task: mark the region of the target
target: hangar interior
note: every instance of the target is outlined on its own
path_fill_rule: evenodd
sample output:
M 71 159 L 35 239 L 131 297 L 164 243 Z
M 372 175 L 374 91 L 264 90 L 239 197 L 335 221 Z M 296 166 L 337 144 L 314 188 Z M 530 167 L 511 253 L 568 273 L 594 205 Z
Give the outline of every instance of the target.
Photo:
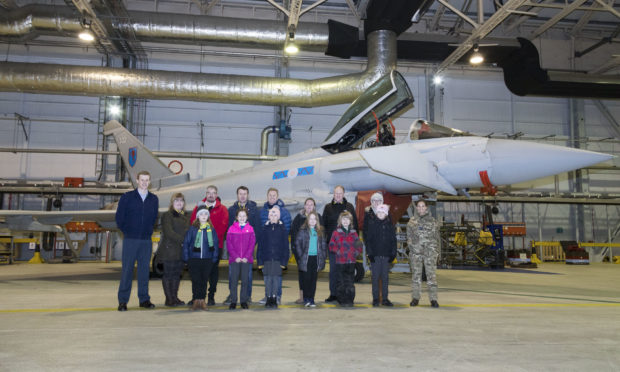
M 492 2 L 367 1 L 337 0 L 311 2 L 285 1 L 280 7 L 267 1 L 222 0 L 204 1 L 2 1 L 1 45 L 4 57 L 0 87 L 2 209 L 45 209 L 49 200 L 62 199 L 62 210 L 94 209 L 115 200 L 119 195 L 61 194 L 53 191 L 66 177 L 83 178 L 85 183 L 98 188 L 107 185 L 128 186 L 127 174 L 118 166 L 114 143 L 102 135 L 102 126 L 108 119 L 118 119 L 166 163 L 190 173 L 192 180 L 256 165 L 261 155 L 285 156 L 319 146 L 355 96 L 350 91 L 337 97 L 317 93 L 310 99 L 290 90 L 267 96 L 272 87 L 261 78 L 308 83 L 330 78 L 349 88 L 389 64 L 392 57 L 416 98 L 412 108 L 393 121 L 398 138 L 407 135 L 410 124 L 419 118 L 482 136 L 543 142 L 618 155 L 620 149 L 618 88 L 618 10 L 615 2 L 589 1 L 532 3 L 520 1 Z M 515 238 L 511 244 L 523 249 L 533 241 L 619 242 L 620 228 L 618 158 L 598 166 L 508 187 L 493 200 L 499 211 L 495 221 L 524 222 L 528 229 L 526 242 Z M 532 88 L 506 86 L 510 80 L 528 79 L 510 70 L 508 60 L 520 65 L 531 63 L 514 53 L 519 49 L 518 37 L 528 39 L 538 54 L 538 70 L 569 84 Z M 483 205 L 459 199 L 437 203 L 437 214 L 448 222 L 481 220 Z M 369 35 L 387 30 L 398 40 L 395 47 L 376 44 Z M 477 67 L 466 62 L 475 49 L 487 54 L 487 60 Z M 34 194 L 14 192 L 18 186 L 43 186 Z M 301 50 L 298 54 L 287 54 L 282 47 L 297 41 Z M 80 31 L 93 32 L 95 41 L 86 42 L 77 38 Z M 302 8 L 301 16 L 287 16 L 284 10 Z M 87 248 L 97 242 L 87 244 L 81 255 L 85 260 L 94 258 Z M 130 75 L 131 71 L 150 71 L 146 78 Z M 521 196 L 517 201 L 504 201 L 502 195 Z M 547 202 L 558 197 L 562 204 Z
M 320 146 L 348 106 L 371 82 L 393 66 L 404 76 L 415 98 L 414 106 L 393 120 L 398 140 L 408 135 L 410 125 L 419 118 L 482 136 L 552 144 L 618 155 L 620 151 L 620 8 L 617 0 L 438 0 L 0 0 L 0 181 L 0 210 L 81 210 L 103 208 L 131 186 L 111 138 L 103 136 L 103 125 L 112 118 L 121 122 L 176 171 L 182 167 L 194 180 L 239 169 Z M 133 295 L 127 312 L 117 312 L 116 298 L 121 264 L 96 262 L 121 259 L 119 249 L 105 253 L 105 233 L 70 233 L 74 240 L 86 239 L 77 265 L 0 265 L 0 370 L 220 370 L 379 370 L 521 371 L 525 370 L 612 371 L 620 369 L 618 265 L 597 262 L 620 255 L 614 244 L 620 243 L 620 161 L 617 157 L 599 165 L 500 189 L 494 197 L 470 190 L 471 197 L 439 195 L 433 212 L 447 225 L 483 221 L 487 207 L 497 207 L 496 222 L 525 224 L 527 233 L 504 238 L 504 245 L 520 251 L 531 249 L 531 242 L 590 241 L 590 266 L 545 262 L 536 269 L 476 270 L 438 270 L 441 309 L 433 309 L 426 302 L 411 309 L 411 275 L 397 272 L 390 273 L 390 296 L 396 307 L 371 308 L 369 279 L 356 284 L 356 307 L 343 310 L 321 303 L 316 311 L 293 304 L 298 292 L 296 274 L 284 275 L 281 311 L 268 311 L 253 303 L 250 310 L 231 311 L 221 304 L 227 293 L 223 268 L 215 306 L 206 313 L 163 307 L 164 297 L 157 279 L 150 282 L 155 311 L 139 309 Z M 327 272 L 320 273 L 316 298 L 328 297 Z M 27 262 L 34 255 L 28 244 L 21 244 L 16 259 Z M 184 279 L 178 296 L 188 301 L 192 286 Z M 467 62 L 476 51 L 485 55 L 485 62 L 475 66 Z M 262 280 L 254 278 L 254 301 L 262 296 Z M 288 55 L 283 48 L 298 42 L 299 54 Z M 251 190 L 251 200 L 264 201 L 263 190 Z M 77 38 L 85 30 L 95 38 L 88 43 Z M 58 252 L 42 250 L 41 254 L 48 263 Z

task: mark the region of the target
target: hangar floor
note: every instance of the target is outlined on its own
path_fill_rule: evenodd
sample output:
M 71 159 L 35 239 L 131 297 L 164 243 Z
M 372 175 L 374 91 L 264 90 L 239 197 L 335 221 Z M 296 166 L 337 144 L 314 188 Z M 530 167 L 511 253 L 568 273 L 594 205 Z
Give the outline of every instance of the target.
M 298 295 L 295 268 L 285 273 L 283 303 L 279 310 L 266 310 L 255 303 L 249 310 L 230 311 L 221 304 L 228 292 L 225 279 L 216 295 L 218 305 L 207 312 L 191 312 L 184 308 L 164 308 L 160 281 L 152 279 L 150 285 L 152 300 L 158 307 L 154 310 L 138 310 L 134 284 L 129 312 L 116 312 L 116 293 L 121 264 L 83 263 L 79 264 L 39 265 L 20 264 L 0 267 L 0 370 L 24 371 L 35 370 L 225 370 L 388 370 L 513 371 L 551 370 L 564 371 L 620 371 L 620 265 L 600 264 L 573 266 L 556 263 L 543 264 L 537 269 L 493 272 L 489 271 L 438 270 L 440 309 L 429 308 L 426 295 L 420 307 L 410 309 L 410 274 L 392 273 L 390 279 L 390 298 L 397 306 L 393 308 L 372 308 L 369 277 L 357 285 L 356 307 L 343 309 L 323 304 L 314 310 L 292 304 Z M 323 300 L 327 295 L 327 273 L 321 273 L 316 298 Z M 262 279 L 255 275 L 253 298 L 257 300 L 263 293 Z M 181 299 L 191 298 L 191 282 L 185 279 L 181 285 Z M 221 278 L 227 278 L 226 270 L 222 270 Z

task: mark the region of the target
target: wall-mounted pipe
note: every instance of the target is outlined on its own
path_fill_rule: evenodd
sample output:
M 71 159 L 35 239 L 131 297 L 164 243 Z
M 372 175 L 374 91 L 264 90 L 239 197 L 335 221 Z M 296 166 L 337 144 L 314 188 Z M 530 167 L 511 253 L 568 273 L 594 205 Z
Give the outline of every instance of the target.
M 273 134 L 271 133 L 278 134 L 279 132 L 279 128 L 275 126 L 266 126 L 261 132 L 260 153 L 261 156 L 267 156 L 268 150 L 268 140 L 269 134 Z M 274 134 L 274 136 L 274 142 L 276 139 Z
M 138 97 L 152 99 L 169 99 L 265 105 L 281 105 L 303 107 L 311 107 L 350 103 L 375 81 L 396 67 L 396 35 L 393 31 L 379 30 L 368 35 L 368 62 L 366 70 L 359 73 L 309 80 L 218 74 L 209 74 L 148 70 L 137 70 L 80 66 L 4 62 L 0 64 L 0 90 L 34 93 L 46 93 L 70 95 Z
M 159 157 L 172 158 L 186 158 L 209 159 L 247 160 L 266 161 L 278 160 L 279 156 L 263 154 L 259 155 L 250 154 L 218 153 L 175 152 L 153 151 L 153 154 Z M 91 150 L 50 149 L 32 149 L 10 148 L 0 148 L 0 152 L 21 153 L 57 154 L 78 154 L 115 155 L 119 155 L 119 151 Z

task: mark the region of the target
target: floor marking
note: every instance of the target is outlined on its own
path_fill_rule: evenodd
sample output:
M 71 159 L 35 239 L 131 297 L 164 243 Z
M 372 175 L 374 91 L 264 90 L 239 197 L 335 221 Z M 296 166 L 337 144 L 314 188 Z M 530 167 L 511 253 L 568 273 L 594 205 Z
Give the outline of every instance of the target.
M 440 307 L 453 308 L 514 308 L 518 307 L 523 308 L 543 308 L 566 307 L 620 307 L 620 303 L 530 303 L 484 304 L 441 304 Z M 0 314 L 17 313 L 49 313 L 72 312 L 101 311 L 117 311 L 117 308 L 108 307 L 106 308 L 73 308 L 43 309 L 10 309 L 0 310 Z M 280 309 L 306 309 L 309 311 L 324 308 L 332 308 L 337 309 L 341 307 L 337 305 L 324 304 L 326 305 L 318 305 L 317 308 L 306 308 L 302 305 L 281 305 L 277 307 Z M 160 311 L 164 310 L 182 312 L 190 312 L 188 307 L 169 308 L 164 306 L 151 309 L 129 308 L 129 310 L 136 311 Z M 228 310 L 228 306 L 211 306 L 208 310 L 227 310 L 217 312 L 240 312 L 245 309 Z M 272 310 L 260 305 L 255 306 L 250 306 L 250 310 Z M 356 304 L 353 308 L 373 308 L 372 304 Z M 410 308 L 409 304 L 394 304 L 394 308 Z M 415 307 L 430 308 L 430 305 L 419 305 Z M 384 306 L 380 306 L 379 309 L 391 309 L 388 307 Z M 346 310 L 352 308 L 342 308 Z M 200 310 L 195 311 L 200 313 Z

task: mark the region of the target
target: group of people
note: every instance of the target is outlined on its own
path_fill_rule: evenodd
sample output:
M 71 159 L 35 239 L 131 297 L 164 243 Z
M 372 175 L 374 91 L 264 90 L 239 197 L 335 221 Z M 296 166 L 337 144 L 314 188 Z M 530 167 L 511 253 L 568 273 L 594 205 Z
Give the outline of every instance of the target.
M 185 211 L 185 196 L 180 193 L 172 195 L 169 208 L 161 217 L 161 238 L 157 256 L 163 264 L 162 284 L 167 306 L 180 306 L 186 303 L 177 297 L 183 268 L 187 264 L 192 282 L 192 298 L 189 304 L 192 310 L 205 310 L 214 304 L 218 280 L 218 267 L 226 241 L 229 267 L 228 274 L 230 294 L 225 302 L 229 304 L 229 309 L 249 308 L 252 294 L 252 268 L 255 256 L 265 282 L 265 298 L 259 302 L 269 308 L 278 308 L 282 294 L 282 271 L 286 268 L 291 250 L 297 263 L 300 296 L 296 303 L 309 307 L 316 307 L 315 298 L 317 278 L 329 258 L 329 296 L 324 302 L 338 303 L 343 307 L 353 306 L 355 295 L 354 281 L 356 260 L 362 252 L 364 244 L 357 232 L 358 223 L 353 205 L 344 198 L 344 186 L 335 186 L 333 200 L 325 206 L 322 215 L 317 212 L 315 199 L 307 198 L 302 209 L 293 220 L 275 188 L 268 188 L 267 200 L 261 209 L 249 197 L 249 189 L 244 186 L 237 187 L 237 201 L 227 209 L 221 202 L 216 185 L 209 185 L 206 190 L 206 197 L 196 205 L 191 214 Z M 123 233 L 122 275 L 118 293 L 119 311 L 126 311 L 130 295 L 134 265 L 137 261 L 138 294 L 140 307 L 151 309 L 155 307 L 148 293 L 149 264 L 152 252 L 151 236 L 156 222 L 159 203 L 157 196 L 149 192 L 150 174 L 144 171 L 137 175 L 138 188 L 124 194 L 119 202 L 116 214 L 117 225 Z M 363 235 L 368 258 L 371 263 L 373 306 L 394 306 L 388 298 L 388 276 L 390 265 L 396 257 L 396 237 L 388 206 L 379 192 L 371 196 L 371 205 L 365 210 Z M 425 266 L 431 306 L 438 307 L 435 270 L 439 247 L 437 222 L 430 214 L 424 200 L 416 203 L 416 212 L 407 225 L 407 233 L 413 277 L 412 306 L 418 305 L 421 293 L 422 270 Z

